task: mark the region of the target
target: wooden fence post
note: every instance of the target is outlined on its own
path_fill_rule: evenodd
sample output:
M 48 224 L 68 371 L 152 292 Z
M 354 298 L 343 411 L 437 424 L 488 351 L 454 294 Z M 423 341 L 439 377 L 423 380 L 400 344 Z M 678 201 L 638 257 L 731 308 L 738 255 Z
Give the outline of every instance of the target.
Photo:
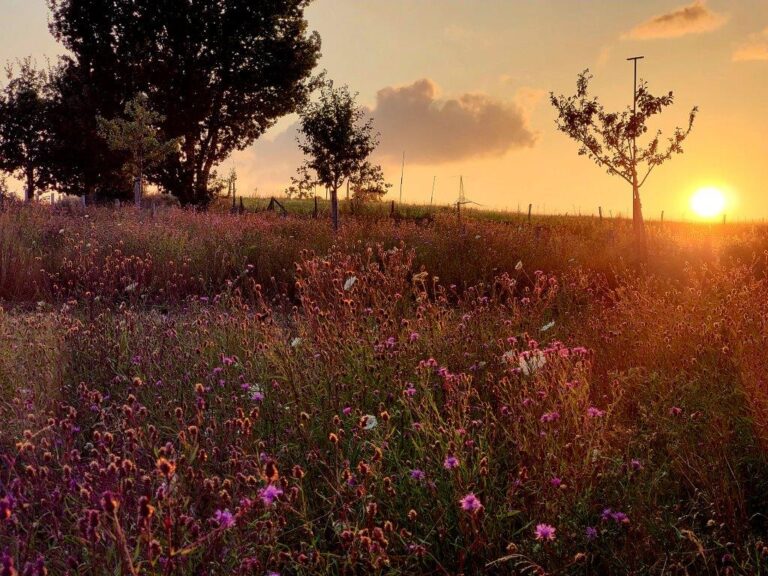
M 532 205 L 533 204 L 529 203 L 528 212 L 528 224 L 532 223 L 531 222 L 532 206 Z
M 603 218 L 602 211 L 602 207 L 600 206 L 598 207 L 599 211 L 599 219 L 601 223 Z

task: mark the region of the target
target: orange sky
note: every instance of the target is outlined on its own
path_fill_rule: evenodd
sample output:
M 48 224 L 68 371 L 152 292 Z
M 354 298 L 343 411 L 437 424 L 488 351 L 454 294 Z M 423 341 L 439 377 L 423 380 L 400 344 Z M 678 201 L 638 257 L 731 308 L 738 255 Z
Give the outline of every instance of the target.
M 467 197 L 487 207 L 515 209 L 532 202 L 539 211 L 593 213 L 600 204 L 605 211 L 628 213 L 632 198 L 625 184 L 576 154 L 577 145 L 554 129 L 554 113 L 546 98 L 549 91 L 573 92 L 577 73 L 588 66 L 594 74 L 593 89 L 610 108 L 620 108 L 632 102 L 632 68 L 626 57 L 644 54 L 639 73 L 656 93 L 673 89 L 678 102 L 668 110 L 660 128 L 683 123 L 695 103 L 702 110 L 684 153 L 656 171 L 642 190 L 646 216 L 657 218 L 663 208 L 667 218 L 692 217 L 689 196 L 700 186 L 715 185 L 726 191 L 729 219 L 768 217 L 768 2 L 761 0 L 686 2 L 649 0 L 643 2 L 540 0 L 317 0 L 308 11 L 309 23 L 323 38 L 322 66 L 337 83 L 347 83 L 372 110 L 383 141 L 377 156 L 393 186 L 390 196 L 397 199 L 402 151 L 406 156 L 403 198 L 407 201 L 429 202 L 433 177 L 437 177 L 435 203 L 450 203 L 458 197 L 459 175 L 463 175 Z M 287 117 L 253 147 L 234 156 L 223 168 L 237 167 L 241 192 L 267 196 L 280 192 L 301 161 L 292 133 L 295 118 Z M 45 0 L 0 0 L 0 60 L 32 55 L 40 59 L 61 51 L 47 33 Z

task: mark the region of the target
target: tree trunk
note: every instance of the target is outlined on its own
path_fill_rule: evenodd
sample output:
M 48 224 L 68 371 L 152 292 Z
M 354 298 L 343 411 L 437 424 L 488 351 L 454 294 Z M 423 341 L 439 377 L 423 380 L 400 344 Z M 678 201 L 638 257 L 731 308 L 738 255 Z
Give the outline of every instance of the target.
M 339 224 L 338 203 L 338 187 L 333 187 L 331 190 L 331 212 L 333 227 L 334 231 L 338 231 Z
M 633 173 L 633 229 L 635 237 L 635 244 L 638 257 L 643 260 L 647 257 L 647 247 L 646 234 L 642 212 L 642 206 L 640 198 L 638 182 L 636 173 Z
M 142 192 L 142 184 L 143 184 L 141 174 L 134 180 L 134 191 L 133 189 L 134 197 L 134 202 L 136 209 L 141 208 Z
M 34 197 L 34 167 L 28 166 L 26 169 L 26 177 L 25 200 L 27 202 L 31 202 Z

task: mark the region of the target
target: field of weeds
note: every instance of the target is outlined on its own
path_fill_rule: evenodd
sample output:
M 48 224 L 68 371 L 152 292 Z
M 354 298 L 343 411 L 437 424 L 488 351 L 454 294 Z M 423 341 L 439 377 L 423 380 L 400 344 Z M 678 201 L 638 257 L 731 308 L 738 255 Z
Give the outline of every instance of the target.
M 768 565 L 768 227 L 746 225 L 651 224 L 647 264 L 632 262 L 630 222 L 589 218 L 538 218 L 533 222 L 439 215 L 428 225 L 369 216 L 347 217 L 338 236 L 324 220 L 266 213 L 237 215 L 169 210 L 156 213 L 96 208 L 77 214 L 54 214 L 48 208 L 9 206 L 0 220 L 0 574 L 174 574 L 762 574 Z

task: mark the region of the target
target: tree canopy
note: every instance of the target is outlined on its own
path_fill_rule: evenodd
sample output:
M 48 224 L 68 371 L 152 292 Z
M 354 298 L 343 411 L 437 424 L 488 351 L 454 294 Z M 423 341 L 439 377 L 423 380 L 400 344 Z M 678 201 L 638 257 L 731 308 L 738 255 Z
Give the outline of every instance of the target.
M 300 178 L 295 182 L 306 188 L 309 183 L 315 182 L 328 188 L 331 192 L 332 215 L 334 228 L 338 228 L 338 190 L 344 181 L 357 176 L 369 177 L 373 174 L 380 174 L 368 162 L 368 158 L 378 144 L 378 134 L 373 131 L 373 120 L 367 116 L 366 111 L 355 103 L 355 97 L 346 86 L 335 88 L 332 82 L 328 81 L 321 88 L 318 99 L 305 106 L 301 112 L 298 142 L 300 148 L 307 158 L 299 170 Z
M 87 188 L 109 195 L 119 160 L 113 152 L 103 150 L 95 117 L 113 118 L 119 115 L 129 97 L 142 91 L 147 94 L 149 106 L 164 117 L 161 127 L 167 138 L 181 138 L 181 148 L 153 169 L 151 177 L 185 203 L 205 204 L 211 197 L 209 182 L 215 175 L 215 168 L 235 150 L 247 147 L 282 116 L 304 104 L 313 84 L 311 74 L 319 56 L 320 36 L 309 32 L 303 13 L 310 0 L 278 0 L 266 2 L 240 0 L 50 0 L 52 33 L 71 53 L 63 58 L 58 78 L 58 136 L 69 140 L 76 131 L 81 134 L 75 158 L 69 157 L 70 173 L 66 173 L 65 162 L 59 162 L 59 176 L 64 185 L 81 179 Z M 102 169 L 87 171 L 86 158 L 95 159 Z
M 29 58 L 18 62 L 18 72 L 12 64 L 6 68 L 7 83 L 0 95 L 0 170 L 17 176 L 25 181 L 25 199 L 30 200 L 34 197 L 35 191 L 46 186 L 50 178 L 46 162 L 50 135 L 49 124 L 49 86 L 47 73 L 37 70 Z

